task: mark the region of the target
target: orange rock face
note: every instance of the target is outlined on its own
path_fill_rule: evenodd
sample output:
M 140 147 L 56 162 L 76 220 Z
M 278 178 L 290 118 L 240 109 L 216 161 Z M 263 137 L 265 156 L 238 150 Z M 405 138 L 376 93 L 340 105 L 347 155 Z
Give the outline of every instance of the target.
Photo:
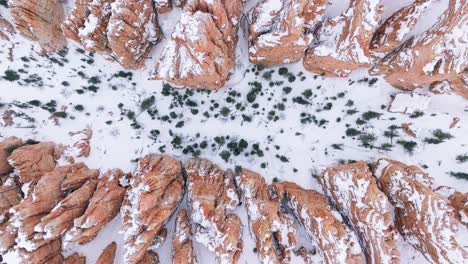
M 40 222 L 33 228 L 36 233 L 33 240 L 29 242 L 40 244 L 44 243 L 44 240 L 49 240 L 57 238 L 72 227 L 74 219 L 80 217 L 84 212 L 88 204 L 88 203 L 96 188 L 96 182 L 93 180 L 86 183 L 81 187 L 67 196 L 67 197 L 60 201 L 58 205 L 48 214 L 42 218 Z
M 79 32 L 79 36 L 82 44 L 87 50 L 93 51 L 100 54 L 109 54 L 110 50 L 108 46 L 107 28 L 111 14 L 111 5 L 115 0 L 93 0 L 88 4 L 89 14 L 85 21 L 84 26 Z
M 85 264 L 86 262 L 86 258 L 83 256 L 82 256 L 75 252 L 75 253 L 66 258 L 65 257 L 64 264 Z
M 112 242 L 104 249 L 98 258 L 98 259 L 96 262 L 96 264 L 113 264 L 114 262 L 117 246 L 116 242 Z
M 156 10 L 160 13 L 164 13 L 168 12 L 172 10 L 172 0 L 155 0 L 155 4 Z
M 321 18 L 327 4 L 329 0 L 288 0 L 284 1 L 276 0 L 263 0 L 254 7 L 250 15 L 249 24 L 249 58 L 252 63 L 264 65 L 271 65 L 297 62 L 303 57 L 306 49 L 310 44 L 311 40 L 311 32 Z
M 52 143 L 45 142 L 43 143 L 23 146 L 15 149 L 9 158 L 9 163 L 15 170 L 18 175 L 18 178 L 21 183 L 36 182 L 40 177 L 46 173 L 51 171 L 55 168 L 54 151 L 54 144 Z
M 408 166 L 402 163 L 391 160 L 381 159 L 374 165 L 374 173 L 379 180 L 382 189 L 387 195 L 395 207 L 395 216 L 399 230 L 409 243 L 424 254 L 427 259 L 435 263 L 463 263 L 468 256 L 464 249 L 460 246 L 456 239 L 457 223 L 454 212 L 442 197 L 430 188 L 431 185 L 426 181 L 425 173 L 415 166 Z
M 124 261 L 127 263 L 139 263 L 144 257 L 151 245 L 157 241 L 156 237 L 170 217 L 174 212 L 183 196 L 183 183 L 182 170 L 180 162 L 169 156 L 154 155 L 146 155 L 139 163 L 139 168 L 130 183 L 131 186 L 127 193 L 122 206 L 121 211 L 123 218 L 123 224 L 125 247 Z
M 236 263 L 242 251 L 242 225 L 238 216 L 229 212 L 237 207 L 239 200 L 233 180 L 233 176 L 231 171 L 226 172 L 222 170 L 216 165 L 205 159 L 192 159 L 183 164 L 187 174 L 187 192 L 190 217 L 195 226 L 195 239 L 206 247 L 215 254 L 219 263 Z
M 14 246 L 15 244 L 16 234 L 13 229 L 12 231 L 10 225 L 10 224 L 8 221 L 4 221 L 6 222 L 0 223 L 0 254 L 4 253 Z
M 173 241 L 172 240 L 173 252 L 173 264 L 196 264 L 197 262 L 194 251 L 192 241 L 190 238 L 191 234 L 190 228 L 190 224 L 188 220 L 187 211 L 183 209 L 178 212 L 176 219 L 176 224 Z
M 65 47 L 66 42 L 61 29 L 60 26 L 64 18 L 64 12 L 62 4 L 59 0 L 9 0 L 9 6 L 10 12 L 14 20 L 17 30 L 25 37 L 33 41 L 37 41 L 46 52 L 53 52 Z
M 259 258 L 262 263 L 288 263 L 290 259 L 291 250 L 296 243 L 295 236 L 296 231 L 293 220 L 280 209 L 280 199 L 274 192 L 272 187 L 267 184 L 262 176 L 246 169 L 242 169 L 239 173 L 236 179 L 238 187 L 242 194 L 242 200 L 247 212 L 251 231 L 256 243 L 256 247 Z
M 68 243 L 84 244 L 94 239 L 100 230 L 115 217 L 119 210 L 125 195 L 126 189 L 119 185 L 119 180 L 125 176 L 121 170 L 115 169 L 107 172 L 99 180 L 95 191 L 89 202 L 89 204 L 82 216 L 74 220 L 74 226 L 70 231 L 66 233 L 64 240 Z
M 136 69 L 140 68 L 144 66 L 144 58 L 150 50 L 153 44 L 157 43 L 161 35 L 158 25 L 155 11 L 152 0 L 137 1 L 127 0 L 116 0 L 112 7 L 112 14 L 110 18 L 107 33 L 109 41 L 109 46 L 118 62 L 125 68 Z
M 235 54 L 234 53 L 237 41 L 237 33 L 243 2 L 240 0 L 226 1 L 218 0 L 211 1 L 201 0 L 190 0 L 186 4 L 182 15 L 174 30 L 168 43 L 165 47 L 158 62 L 155 67 L 152 73 L 152 79 L 164 80 L 180 86 L 186 86 L 194 88 L 211 89 L 218 89 L 222 87 L 227 79 L 230 72 L 234 65 Z
M 6 139 L 0 142 L 0 175 L 3 175 L 8 173 L 12 171 L 13 169 L 8 162 L 8 157 L 9 157 L 11 153 L 9 150 L 17 146 L 21 146 L 23 142 L 22 141 L 21 139 L 13 136 L 13 137 L 6 138 Z
M 317 192 L 312 190 L 306 190 L 291 182 L 286 182 L 282 183 L 273 183 L 277 192 L 281 197 L 285 197 L 289 206 L 293 210 L 294 214 L 304 227 L 309 236 L 318 246 L 318 250 L 325 263 L 357 263 L 363 263 L 364 259 L 362 255 L 362 251 L 357 238 L 353 231 L 351 230 L 336 217 L 337 213 L 333 211 L 327 202 L 324 196 Z
M 372 35 L 377 27 L 382 11 L 380 0 L 352 0 L 349 9 L 337 17 L 326 20 L 317 32 L 319 40 L 317 46 L 310 48 L 307 52 L 303 62 L 306 70 L 322 74 L 323 73 L 334 76 L 346 77 L 354 70 L 361 67 L 368 67 L 371 63 L 371 59 L 369 50 L 369 46 Z
M 8 219 L 8 210 L 13 206 L 17 204 L 21 201 L 22 197 L 21 186 L 16 181 L 13 176 L 7 176 L 3 182 L 0 186 L 0 224 Z
M 59 167 L 41 177 L 28 196 L 18 204 L 11 208 L 12 215 L 10 219 L 10 224 L 17 229 L 18 237 L 18 241 L 26 242 L 31 239 L 36 227 L 44 216 L 51 212 L 58 203 L 70 193 L 79 188 L 87 181 L 96 178 L 99 173 L 97 170 L 90 170 L 81 162 L 76 164 Z M 22 243 L 29 251 L 34 250 L 41 244 L 33 241 L 26 243 Z
M 370 44 L 370 48 L 372 52 L 379 54 L 378 57 L 381 57 L 394 49 L 402 42 L 404 37 L 414 28 L 420 17 L 428 7 L 432 4 L 433 0 L 416 0 L 415 2 L 398 10 L 381 24 L 374 34 Z
M 341 165 L 329 168 L 320 176 L 319 181 L 323 188 L 325 194 L 346 220 L 347 219 L 359 238 L 369 263 L 399 263 L 399 252 L 396 246 L 392 215 L 392 208 L 390 202 L 384 193 L 378 188 L 377 184 L 368 167 L 367 163 L 362 161 L 347 165 Z
M 18 249 L 19 261 L 20 264 L 59 264 L 63 263 L 64 258 L 61 254 L 61 239 L 56 239 L 46 244 L 31 252 L 29 252 L 24 249 Z
M 90 13 L 89 5 L 93 0 L 76 0 L 75 5 L 69 17 L 68 16 L 62 24 L 61 27 L 65 36 L 79 43 L 81 42 L 79 34 L 80 30 L 85 27 L 86 20 Z
M 435 191 L 445 198 L 448 202 L 449 205 L 454 208 L 456 217 L 462 224 L 467 225 L 468 225 L 468 193 L 463 193 L 459 192 L 452 188 L 445 186 L 439 186 Z
M 151 251 L 146 251 L 146 252 L 143 256 L 143 258 L 137 263 L 140 264 L 159 264 L 159 258 L 157 254 Z
M 450 0 L 448 8 L 433 26 L 425 32 L 406 41 L 394 52 L 388 55 L 370 71 L 374 74 L 383 74 L 385 79 L 392 85 L 400 89 L 410 90 L 427 85 L 438 86 L 442 84 L 452 89 L 464 97 L 468 99 L 468 76 L 466 72 L 468 65 L 468 43 L 460 38 L 464 33 L 468 24 L 468 4 L 466 0 Z

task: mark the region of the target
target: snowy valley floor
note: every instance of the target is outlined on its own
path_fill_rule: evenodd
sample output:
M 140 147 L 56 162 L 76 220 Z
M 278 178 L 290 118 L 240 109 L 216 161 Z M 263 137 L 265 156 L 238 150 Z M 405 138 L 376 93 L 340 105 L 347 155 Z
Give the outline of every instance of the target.
M 0 56 L 0 115 L 4 116 L 13 110 L 13 125 L 8 125 L 0 118 L 0 139 L 10 136 L 68 144 L 72 140 L 68 133 L 88 128 L 93 130 L 90 157 L 84 159 L 89 167 L 104 171 L 111 168 L 120 168 L 129 172 L 134 171 L 138 159 L 149 153 L 167 153 L 181 160 L 196 156 L 206 158 L 226 169 L 241 166 L 259 172 L 270 182 L 274 180 L 295 182 L 306 188 L 321 190 L 315 179 L 326 167 L 355 160 L 373 161 L 385 157 L 419 166 L 435 178 L 436 185 L 447 185 L 463 192 L 468 192 L 468 101 L 457 95 L 436 95 L 423 90 L 416 91 L 430 99 L 427 109 L 417 110 L 406 114 L 387 111 L 394 95 L 403 92 L 393 88 L 379 77 L 369 76 L 366 70 L 361 70 L 344 79 L 326 77 L 306 72 L 300 64 L 267 68 L 245 65 L 238 70 L 231 85 L 216 92 L 177 89 L 161 82 L 147 80 L 153 62 L 149 63 L 144 71 L 125 71 L 118 65 L 83 50 L 71 41 L 67 51 L 50 56 L 41 56 L 31 42 L 18 37 L 13 52 L 13 62 L 8 60 L 8 51 L 4 47 Z M 120 218 L 116 217 L 92 243 L 82 247 L 64 249 L 70 253 L 77 250 L 87 256 L 89 263 L 93 263 L 103 248 L 113 239 L 121 244 Z M 248 233 L 245 210 L 240 206 L 238 212 L 244 224 L 244 251 L 239 263 L 250 263 L 257 258 L 253 250 L 255 246 Z M 399 237 L 399 243 L 404 263 L 426 263 L 425 259 Z M 171 231 L 167 241 L 158 251 L 162 263 L 169 263 Z M 197 255 L 201 263 L 208 263 L 214 256 L 195 242 Z M 409 123 L 416 132 L 415 138 L 402 131 L 402 123 Z M 122 250 L 119 246 L 116 263 L 121 263 Z M 307 242 L 306 234 L 300 233 L 301 240 Z M 173 230 L 174 222 L 173 218 L 169 224 L 169 230 Z M 468 247 L 468 242 L 465 238 L 463 247 Z M 460 120 L 451 128 L 455 118 Z

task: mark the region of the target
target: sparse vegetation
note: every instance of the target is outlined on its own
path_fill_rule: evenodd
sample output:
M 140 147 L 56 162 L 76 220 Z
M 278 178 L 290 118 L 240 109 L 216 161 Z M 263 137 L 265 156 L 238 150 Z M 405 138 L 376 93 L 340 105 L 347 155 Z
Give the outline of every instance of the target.
M 431 138 L 426 138 L 423 140 L 427 143 L 432 144 L 439 144 L 445 142 L 445 141 L 453 138 L 453 136 L 449 133 L 445 132 L 440 129 L 437 129 L 432 132 L 433 137 Z

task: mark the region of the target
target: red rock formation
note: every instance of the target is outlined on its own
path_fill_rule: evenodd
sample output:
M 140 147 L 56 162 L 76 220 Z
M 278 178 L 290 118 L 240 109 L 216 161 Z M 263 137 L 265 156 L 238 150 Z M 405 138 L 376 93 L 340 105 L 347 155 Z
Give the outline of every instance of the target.
M 93 0 L 88 4 L 89 14 L 85 21 L 84 25 L 79 31 L 79 35 L 82 45 L 88 50 L 93 51 L 100 54 L 109 54 L 110 50 L 108 46 L 107 28 L 111 14 L 111 4 L 116 0 Z
M 160 13 L 164 13 L 168 12 L 172 10 L 172 1 L 170 0 L 155 0 L 155 4 L 156 10 Z
M 161 36 L 152 0 L 135 1 L 131 0 L 116 0 L 112 7 L 112 13 L 107 30 L 108 45 L 116 59 L 124 68 L 137 69 L 144 66 L 144 58 L 151 49 L 152 45 L 158 42 Z
M 36 182 L 43 174 L 51 171 L 55 168 L 54 151 L 54 144 L 49 142 L 44 142 L 38 144 L 28 145 L 20 147 L 14 150 L 9 159 L 10 164 L 15 170 L 21 183 Z
M 63 264 L 85 264 L 86 262 L 86 257 L 82 256 L 75 252 L 75 253 L 69 256 L 64 260 Z
M 113 242 L 108 245 L 102 252 L 98 258 L 98 259 L 96 262 L 96 264 L 113 264 L 114 262 L 117 246 L 116 242 L 113 241 Z
M 235 56 L 234 54 L 237 41 L 237 32 L 242 8 L 243 4 L 242 0 L 225 1 L 219 0 L 210 1 L 202 0 L 190 0 L 186 4 L 182 15 L 174 30 L 168 43 L 165 47 L 158 62 L 155 67 L 152 73 L 152 79 L 168 81 L 176 85 L 207 89 L 218 89 L 222 87 L 227 79 L 230 72 L 234 65 Z
M 375 32 L 370 43 L 370 48 L 372 52 L 377 53 L 377 57 L 381 57 L 394 49 L 402 42 L 404 37 L 415 27 L 420 17 L 424 12 L 434 1 L 432 0 L 416 0 L 415 2 L 398 10 L 383 22 Z
M 298 220 L 304 227 L 309 236 L 318 246 L 317 248 L 325 263 L 333 264 L 334 263 L 363 263 L 362 251 L 356 236 L 351 230 L 335 216 L 339 214 L 331 208 L 322 194 L 312 190 L 306 190 L 291 182 L 285 182 L 283 183 L 274 183 L 273 185 L 278 194 L 285 197 L 289 206 Z
M 66 234 L 64 239 L 66 243 L 85 244 L 94 239 L 100 230 L 116 216 L 124 198 L 126 189 L 119 185 L 119 180 L 125 176 L 121 170 L 116 169 L 106 172 L 98 182 L 97 188 L 89 202 L 89 204 L 84 213 L 81 217 L 75 219 L 73 228 L 68 232 Z
M 251 12 L 249 22 L 249 54 L 250 62 L 257 64 L 267 65 L 271 65 L 297 62 L 303 57 L 306 49 L 310 44 L 311 40 L 311 32 L 320 20 L 327 4 L 329 0 L 263 0 L 254 7 Z
M 86 21 L 87 17 L 89 16 L 90 12 L 89 6 L 92 0 L 76 0 L 74 7 L 69 17 L 68 16 L 62 24 L 61 27 L 65 36 L 81 44 L 81 40 L 79 34 L 80 30 L 84 28 Z
M 146 251 L 146 252 L 143 256 L 143 258 L 137 263 L 140 264 L 160 264 L 158 255 L 154 252 L 150 251 Z
M 64 12 L 62 4 L 59 0 L 9 0 L 9 8 L 17 29 L 25 37 L 33 41 L 37 41 L 46 52 L 53 52 L 65 47 L 66 42 L 62 32 L 60 26 L 64 18 Z
M 61 253 L 61 239 L 56 239 L 46 244 L 31 252 L 29 252 L 24 249 L 18 249 L 19 263 L 22 264 L 62 264 L 64 259 Z
M 99 172 L 96 170 L 90 170 L 82 163 L 75 164 L 56 168 L 51 172 L 44 174 L 33 188 L 32 192 L 23 200 L 18 204 L 11 208 L 12 215 L 10 219 L 10 224 L 17 229 L 18 237 L 18 241 L 23 241 L 22 245 L 28 247 L 29 251 L 36 249 L 39 244 L 33 242 L 27 243 L 26 240 L 30 240 L 34 232 L 34 228 L 40 221 L 40 219 L 50 212 L 57 204 L 71 192 L 81 187 L 86 181 L 97 178 Z
M 296 231 L 293 220 L 280 210 L 280 200 L 271 187 L 265 181 L 263 177 L 258 174 L 248 170 L 242 169 L 236 179 L 238 187 L 242 193 L 242 199 L 248 215 L 250 229 L 256 243 L 256 247 L 259 258 L 262 263 L 288 263 L 290 260 L 290 253 L 296 242 L 295 235 Z
M 395 239 L 395 233 L 393 229 L 392 208 L 388 199 L 384 193 L 380 191 L 374 178 L 365 162 L 361 161 L 352 164 L 335 166 L 327 169 L 319 179 L 325 194 L 343 216 L 350 224 L 360 239 L 363 248 L 369 263 L 399 263 L 399 252 L 396 246 Z
M 20 202 L 22 198 L 21 186 L 16 182 L 14 176 L 7 176 L 5 180 L 0 186 L 0 224 L 8 219 L 8 210 L 12 207 Z
M 183 180 L 180 162 L 169 156 L 153 155 L 146 155 L 139 163 L 139 167 L 136 173 L 130 182 L 131 186 L 127 193 L 121 209 L 123 220 L 123 226 L 125 245 L 124 261 L 127 263 L 136 263 L 140 262 L 167 221 L 174 212 L 183 196 Z
M 467 72 L 468 64 L 468 42 L 459 37 L 467 31 L 468 19 L 468 4 L 466 0 L 450 0 L 448 8 L 433 26 L 425 32 L 406 41 L 394 52 L 383 58 L 370 72 L 374 74 L 383 74 L 385 79 L 392 85 L 400 89 L 410 90 L 427 85 L 434 85 L 438 86 L 443 83 L 464 97 L 468 99 L 468 76 Z
M 49 214 L 41 218 L 41 221 L 33 228 L 36 233 L 33 240 L 30 243 L 44 244 L 44 240 L 51 240 L 59 237 L 73 226 L 74 219 L 80 217 L 83 213 L 88 205 L 88 203 L 96 188 L 96 181 L 91 180 L 59 202 Z
M 9 157 L 11 153 L 10 149 L 11 150 L 17 146 L 21 146 L 23 143 L 21 139 L 13 136 L 14 137 L 11 137 L 7 138 L 0 142 L 0 175 L 3 175 L 8 173 L 12 171 L 13 169 L 8 162 L 8 157 Z
M 205 159 L 191 159 L 183 164 L 187 174 L 187 190 L 189 211 L 192 222 L 196 227 L 195 232 L 195 240 L 207 247 L 210 251 L 214 252 L 219 263 L 236 263 L 242 251 L 242 225 L 238 216 L 228 211 L 235 209 L 239 203 L 239 198 L 233 182 L 233 176 L 231 171 L 226 172 L 222 170 L 216 165 Z
M 435 263 L 463 263 L 468 256 L 464 249 L 460 246 L 456 239 L 457 223 L 453 210 L 442 197 L 431 189 L 425 173 L 415 166 L 408 166 L 404 164 L 393 160 L 381 159 L 374 165 L 374 174 L 378 178 L 383 191 L 385 192 L 395 207 L 395 216 L 397 225 L 401 233 L 410 244 L 423 253 L 428 260 Z
M 457 191 L 453 188 L 445 186 L 439 186 L 435 191 L 443 197 L 445 198 L 448 203 L 454 210 L 455 216 L 459 222 L 463 223 L 464 225 L 468 225 L 468 193 L 462 193 Z
M 0 223 L 0 254 L 4 253 L 10 249 L 15 245 L 16 234 L 13 229 L 12 231 L 10 225 L 10 224 L 7 220 L 6 222 Z
M 194 251 L 192 241 L 190 238 L 191 234 L 190 228 L 190 224 L 188 220 L 187 211 L 182 209 L 178 213 L 176 219 L 176 223 L 174 237 L 172 243 L 173 248 L 173 252 L 172 257 L 173 257 L 172 264 L 196 264 L 197 262 Z
M 326 20 L 317 32 L 319 43 L 316 47 L 311 47 L 307 52 L 303 62 L 306 70 L 318 73 L 324 73 L 328 75 L 343 77 L 347 76 L 354 70 L 361 67 L 368 67 L 371 63 L 369 46 L 372 35 L 377 27 L 382 11 L 380 0 L 352 0 L 349 9 L 337 17 Z
M 0 40 L 8 41 L 9 42 L 12 35 L 15 34 L 15 30 L 13 25 L 12 25 L 5 19 L 0 15 Z

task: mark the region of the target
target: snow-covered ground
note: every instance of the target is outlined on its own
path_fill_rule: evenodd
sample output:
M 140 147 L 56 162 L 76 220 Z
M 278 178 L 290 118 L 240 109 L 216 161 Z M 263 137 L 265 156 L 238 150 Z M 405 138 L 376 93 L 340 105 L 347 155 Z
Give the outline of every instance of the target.
M 426 95 L 424 103 L 417 101 L 424 109 L 413 109 L 405 114 L 388 112 L 392 98 L 401 91 L 393 88 L 380 77 L 369 76 L 366 69 L 358 70 L 348 78 L 329 78 L 306 72 L 301 63 L 265 68 L 249 65 L 246 57 L 247 45 L 245 37 L 240 40 L 236 71 L 226 87 L 216 92 L 176 89 L 162 82 L 148 80 L 149 74 L 166 40 L 154 48 L 143 71 L 126 71 L 116 63 L 82 50 L 78 44 L 69 41 L 68 52 L 41 57 L 37 46 L 19 36 L 14 39 L 13 61 L 9 61 L 7 46 L 0 49 L 0 116 L 11 110 L 23 114 L 14 118 L 14 126 L 4 126 L 4 120 L 0 119 L 0 139 L 13 135 L 24 138 L 68 144 L 71 140 L 68 133 L 90 127 L 93 131 L 90 157 L 84 160 L 90 168 L 108 169 L 119 168 L 131 172 L 135 169 L 137 159 L 149 153 L 167 153 L 181 160 L 196 156 L 207 158 L 227 169 L 238 165 L 259 172 L 270 182 L 275 179 L 295 182 L 307 188 L 320 190 L 315 178 L 327 167 L 352 160 L 375 161 L 383 156 L 419 166 L 435 178 L 436 185 L 447 185 L 464 192 L 468 192 L 468 101 L 455 94 L 435 95 L 422 88 L 415 93 Z M 103 248 L 114 239 L 121 244 L 120 217 L 116 217 L 99 235 L 94 241 L 84 247 L 64 249 L 67 255 L 77 250 L 87 256 L 88 263 L 93 263 Z M 238 213 L 244 224 L 244 250 L 239 263 L 256 263 L 255 246 L 248 232 L 246 214 L 243 208 L 239 208 Z M 399 246 L 402 253 L 402 263 L 426 263 L 425 259 L 399 237 Z M 416 32 L 428 27 L 443 10 L 448 1 L 440 1 L 423 18 Z M 179 14 L 177 10 L 159 17 L 165 36 L 169 36 Z M 170 263 L 171 231 L 168 240 L 158 251 L 162 263 Z M 200 245 L 195 243 L 197 256 L 201 263 L 209 263 L 215 257 Z M 327 16 L 335 15 L 344 10 L 347 1 L 334 0 L 327 11 Z M 386 16 L 411 1 L 399 1 L 385 0 Z M 410 127 L 416 132 L 416 138 L 405 133 L 401 127 L 403 123 L 411 123 Z M 118 247 L 117 263 L 122 263 L 123 248 Z M 0 7 L 0 13 L 8 18 L 7 9 Z M 310 243 L 302 231 L 299 240 Z M 173 230 L 175 221 L 171 219 L 168 230 Z M 462 246 L 468 246 L 466 235 Z M 7 75 L 19 77 L 7 80 Z M 451 128 L 455 119 L 460 120 Z M 298 257 L 293 263 L 301 261 Z

